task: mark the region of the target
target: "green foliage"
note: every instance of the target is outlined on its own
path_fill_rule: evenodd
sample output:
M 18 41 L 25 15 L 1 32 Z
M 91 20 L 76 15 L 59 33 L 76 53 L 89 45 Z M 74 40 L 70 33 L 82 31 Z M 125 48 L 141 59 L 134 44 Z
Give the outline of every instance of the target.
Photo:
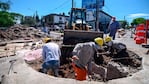
M 24 20 L 23 18 L 21 22 L 23 23 L 20 23 L 28 26 L 34 26 L 36 22 L 34 18 L 32 17 L 24 17 Z
M 22 19 L 21 24 L 29 26 L 38 26 L 38 24 L 40 20 L 39 16 L 36 10 L 36 14 L 35 14 L 32 16 L 26 16 Z
M 18 13 L 10 13 L 6 11 L 10 9 L 10 2 L 8 1 L 9 2 L 4 2 L 0 1 L 0 27 L 7 27 L 11 26 L 15 24 L 15 20 L 16 20 L 23 17 L 24 16 Z
M 126 28 L 127 25 L 128 27 L 128 22 L 126 20 L 123 20 L 119 21 L 119 22 L 122 28 Z
M 137 19 L 133 19 L 132 24 L 136 25 L 141 24 L 145 24 L 145 22 L 146 22 L 144 18 L 135 18 Z
M 4 12 L 0 11 L 0 27 L 8 27 L 13 25 L 14 23 L 13 17 L 14 18 L 10 13 L 6 12 L 2 11 Z
M 38 22 L 40 21 L 39 16 L 36 10 L 36 15 L 33 17 L 35 17 L 35 21 Z
M 0 11 L 0 27 L 7 27 L 11 26 L 15 24 L 15 19 L 20 18 L 24 17 L 23 16 L 23 15 L 16 13 L 11 13 L 3 11 Z
M 10 6 L 8 2 L 4 2 L 0 1 L 0 27 L 8 27 L 14 24 L 13 19 L 13 17 L 10 13 L 6 12 L 6 11 L 10 9 Z
M 13 13 L 15 12 L 11 13 L 10 14 L 14 17 L 22 17 L 24 16 L 18 13 Z
M 6 11 L 10 9 L 10 4 L 7 2 L 1 2 L 0 0 L 0 10 L 2 11 Z

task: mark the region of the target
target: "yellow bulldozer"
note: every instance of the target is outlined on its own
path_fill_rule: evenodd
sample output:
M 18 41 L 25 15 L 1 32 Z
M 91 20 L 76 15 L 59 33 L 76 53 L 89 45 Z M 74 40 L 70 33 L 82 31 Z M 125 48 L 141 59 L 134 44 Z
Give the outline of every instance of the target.
M 103 33 L 101 32 L 94 31 L 90 31 L 90 27 L 91 28 L 88 24 L 86 20 L 86 9 L 82 8 L 72 8 L 70 14 L 69 20 L 67 24 L 66 23 L 66 28 L 64 29 L 64 33 L 63 44 L 72 45 L 74 45 L 81 42 L 93 41 L 95 39 L 93 38 L 99 37 L 103 37 Z M 69 42 L 70 41 L 72 42 Z
M 91 27 L 87 24 L 86 19 L 86 9 L 82 8 L 72 8 L 70 13 L 70 17 L 68 23 L 66 24 L 66 28 L 64 29 L 78 30 L 84 30 L 89 31 L 89 27 Z
M 68 23 L 67 23 L 65 28 L 64 30 L 63 43 L 61 51 L 62 49 L 62 55 L 61 57 L 63 62 L 62 63 L 68 62 L 68 59 L 72 56 L 71 53 L 74 47 L 77 43 L 82 43 L 87 42 L 94 41 L 94 38 L 99 37 L 103 37 L 103 32 L 91 31 L 90 30 L 90 26 L 87 24 L 86 19 L 86 9 L 82 8 L 72 8 L 70 13 L 70 17 Z

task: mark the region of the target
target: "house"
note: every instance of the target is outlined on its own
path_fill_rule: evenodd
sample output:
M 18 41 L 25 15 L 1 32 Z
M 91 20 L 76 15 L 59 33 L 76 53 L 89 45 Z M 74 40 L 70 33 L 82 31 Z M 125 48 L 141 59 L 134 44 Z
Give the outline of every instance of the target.
M 99 30 L 105 32 L 105 34 L 108 27 L 109 23 L 111 20 L 112 16 L 105 12 L 101 10 L 100 10 L 99 14 L 98 18 L 99 16 Z M 87 23 L 93 27 L 94 30 L 96 26 L 96 15 L 95 11 L 89 10 L 87 10 L 86 17 Z
M 86 19 L 89 25 L 91 25 L 94 30 L 96 26 L 96 0 L 82 0 L 82 8 L 85 8 L 86 10 Z M 105 34 L 108 27 L 108 25 L 112 17 L 112 16 L 102 10 L 102 9 L 104 5 L 104 0 L 99 0 L 100 5 L 99 6 L 99 17 L 98 15 L 99 21 L 99 30 L 105 32 Z
M 64 14 L 50 14 L 45 16 L 44 15 L 43 20 L 46 26 L 58 28 L 59 26 L 62 30 L 63 29 L 65 28 L 65 24 L 68 20 L 69 16 L 67 16 Z

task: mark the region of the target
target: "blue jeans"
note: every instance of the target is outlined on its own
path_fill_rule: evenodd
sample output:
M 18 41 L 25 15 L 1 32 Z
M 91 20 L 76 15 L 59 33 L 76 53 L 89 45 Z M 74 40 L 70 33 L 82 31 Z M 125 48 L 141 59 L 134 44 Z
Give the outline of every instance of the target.
M 52 61 L 44 62 L 42 65 L 42 70 L 46 75 L 49 69 L 52 69 L 53 73 L 54 71 L 54 76 L 58 77 L 59 74 L 58 73 L 60 65 L 60 62 L 57 60 L 50 60 Z

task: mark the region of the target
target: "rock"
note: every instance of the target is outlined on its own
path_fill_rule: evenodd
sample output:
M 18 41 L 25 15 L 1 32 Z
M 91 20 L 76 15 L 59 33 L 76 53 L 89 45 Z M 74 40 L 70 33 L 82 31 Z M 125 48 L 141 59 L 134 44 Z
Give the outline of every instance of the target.
M 107 72 L 106 79 L 109 80 L 110 80 L 118 78 L 126 77 L 128 74 L 128 69 L 127 69 L 123 66 L 122 66 L 119 64 L 115 62 L 110 62 L 108 63 Z
M 93 73 L 99 74 L 101 77 L 101 78 L 105 79 L 106 78 L 107 70 L 106 68 L 98 65 L 93 62 L 92 63 L 92 69 Z

